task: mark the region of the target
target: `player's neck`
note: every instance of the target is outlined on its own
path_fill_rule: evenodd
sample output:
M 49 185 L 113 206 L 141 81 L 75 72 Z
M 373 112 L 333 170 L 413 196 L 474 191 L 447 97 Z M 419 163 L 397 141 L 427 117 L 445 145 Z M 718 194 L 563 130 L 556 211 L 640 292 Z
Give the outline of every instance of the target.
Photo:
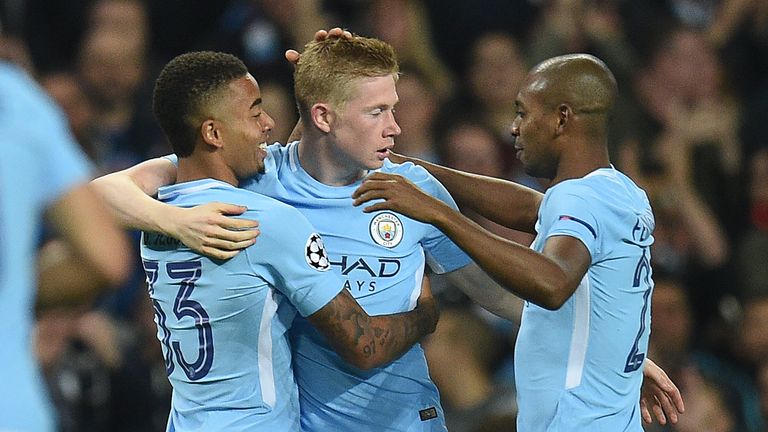
M 335 147 L 331 143 L 325 142 L 309 142 L 307 137 L 303 136 L 298 146 L 298 152 L 299 162 L 302 168 L 312 177 L 319 182 L 329 186 L 345 186 L 353 184 L 363 178 L 368 172 L 355 167 L 351 167 L 347 161 L 342 156 L 338 155 L 334 152 Z
M 594 171 L 601 168 L 608 168 L 611 166 L 606 146 L 601 146 L 591 143 L 584 145 L 571 147 L 562 154 L 558 166 L 557 173 L 551 184 L 552 186 L 566 180 L 570 179 L 581 178 Z
M 239 185 L 239 181 L 232 170 L 227 167 L 222 161 L 216 158 L 203 158 L 191 156 L 193 157 L 181 158 L 178 159 L 178 166 L 176 183 L 180 183 L 210 178 L 228 183 L 236 187 Z

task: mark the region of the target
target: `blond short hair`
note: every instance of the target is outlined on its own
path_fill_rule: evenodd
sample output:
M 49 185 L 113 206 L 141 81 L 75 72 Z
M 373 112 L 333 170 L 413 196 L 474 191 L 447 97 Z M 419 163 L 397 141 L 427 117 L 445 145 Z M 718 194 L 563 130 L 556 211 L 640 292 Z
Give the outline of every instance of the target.
M 329 103 L 340 110 L 351 97 L 352 84 L 356 79 L 391 75 L 396 80 L 399 75 L 399 67 L 394 50 L 391 45 L 378 39 L 354 35 L 351 40 L 338 38 L 310 42 L 305 47 L 295 68 L 294 76 L 296 101 L 302 118 L 308 120 L 310 108 L 316 103 L 321 102 Z

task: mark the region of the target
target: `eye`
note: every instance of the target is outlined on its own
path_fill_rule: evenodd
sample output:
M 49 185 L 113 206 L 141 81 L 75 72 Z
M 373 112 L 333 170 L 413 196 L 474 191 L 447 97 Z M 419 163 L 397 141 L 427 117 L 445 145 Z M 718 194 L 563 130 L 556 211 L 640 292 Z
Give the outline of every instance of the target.
M 372 116 L 377 116 L 381 114 L 382 114 L 383 110 L 379 108 L 372 110 L 371 113 Z

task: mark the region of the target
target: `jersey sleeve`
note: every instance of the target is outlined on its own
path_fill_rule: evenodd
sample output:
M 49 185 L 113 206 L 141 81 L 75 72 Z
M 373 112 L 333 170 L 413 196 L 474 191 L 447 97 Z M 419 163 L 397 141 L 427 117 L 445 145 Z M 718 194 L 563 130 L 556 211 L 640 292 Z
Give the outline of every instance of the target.
M 434 272 L 440 274 L 450 272 L 470 264 L 471 258 L 448 237 L 441 231 L 430 224 L 427 232 L 421 242 L 426 254 L 427 263 Z M 400 166 L 400 174 L 408 178 L 430 195 L 442 201 L 458 212 L 458 207 L 448 190 L 435 178 L 424 169 L 409 162 Z
M 541 220 L 546 227 L 545 238 L 561 235 L 577 238 L 585 245 L 593 259 L 600 253 L 600 228 L 597 216 L 600 212 L 600 203 L 596 200 L 589 200 L 592 191 L 587 188 L 564 183 L 552 189 L 546 201 L 541 210 Z
M 178 156 L 174 154 L 169 154 L 161 157 L 164 158 L 170 161 L 174 166 L 178 167 Z
M 339 277 L 330 270 L 330 263 L 321 238 L 309 221 L 297 210 L 287 205 L 277 205 L 258 215 L 247 211 L 243 217 L 259 220 L 261 234 L 257 239 L 258 248 L 248 248 L 249 261 L 266 261 L 275 285 L 289 300 L 304 317 L 311 315 L 330 302 L 343 288 L 343 283 Z M 258 258 L 253 254 L 260 254 Z

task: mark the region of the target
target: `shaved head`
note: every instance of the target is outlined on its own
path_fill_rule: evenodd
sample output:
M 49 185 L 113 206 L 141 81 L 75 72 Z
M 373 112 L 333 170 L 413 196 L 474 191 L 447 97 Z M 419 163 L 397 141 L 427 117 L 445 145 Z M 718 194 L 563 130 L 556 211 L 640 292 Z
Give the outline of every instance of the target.
M 569 54 L 548 59 L 534 67 L 528 77 L 530 87 L 539 94 L 547 106 L 555 107 L 561 104 L 565 104 L 571 107 L 575 114 L 607 114 L 613 106 L 617 93 L 617 86 L 615 78 L 612 73 L 604 63 L 596 57 L 586 54 Z

